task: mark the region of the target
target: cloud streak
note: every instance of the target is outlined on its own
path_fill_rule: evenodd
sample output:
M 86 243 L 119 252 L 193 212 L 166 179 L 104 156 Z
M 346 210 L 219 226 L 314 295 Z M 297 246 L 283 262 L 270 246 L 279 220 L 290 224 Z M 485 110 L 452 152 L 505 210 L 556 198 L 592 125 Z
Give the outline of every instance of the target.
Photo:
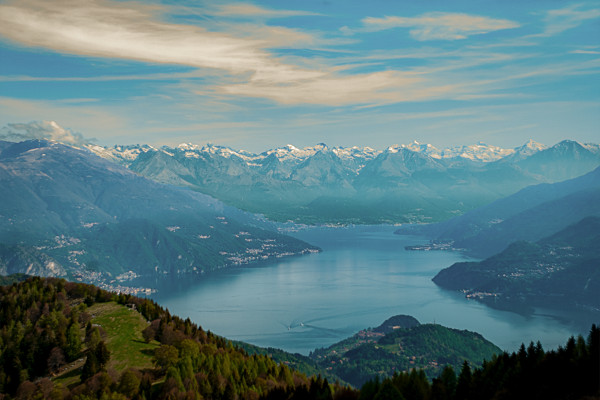
M 257 42 L 220 33 L 209 32 L 197 26 L 166 23 L 156 19 L 157 8 L 130 3 L 117 3 L 101 0 L 82 1 L 72 0 L 53 1 L 21 0 L 0 7 L 0 31 L 2 35 L 18 43 L 30 46 L 47 48 L 66 53 L 98 57 L 122 58 L 157 63 L 171 63 L 226 70 L 232 73 L 241 73 L 256 70 L 275 70 L 283 67 L 265 52 L 261 50 Z
M 410 17 L 388 16 L 382 18 L 368 17 L 362 20 L 366 29 L 374 31 L 397 28 L 411 28 L 410 35 L 417 40 L 421 41 L 436 40 L 452 40 L 465 39 L 469 36 L 483 34 L 499 30 L 517 28 L 521 25 L 509 20 L 492 18 L 459 13 L 429 12 L 416 17 Z
M 189 9 L 181 6 L 167 6 L 127 1 L 97 0 L 10 0 L 0 4 L 0 34 L 19 44 L 83 56 L 142 61 L 148 63 L 181 65 L 191 67 L 191 71 L 183 72 L 130 75 L 67 77 L 14 76 L 0 77 L 0 81 L 92 82 L 97 81 L 171 80 L 179 83 L 162 84 L 161 88 L 176 91 L 175 97 L 192 93 L 197 97 L 229 100 L 244 97 L 264 99 L 283 105 L 372 106 L 397 103 L 440 99 L 469 100 L 507 97 L 512 93 L 494 93 L 494 89 L 504 89 L 521 85 L 505 83 L 519 80 L 522 74 L 509 69 L 510 63 L 532 56 L 527 53 L 477 51 L 467 48 L 446 50 L 441 43 L 437 48 L 422 48 L 416 51 L 393 49 L 335 54 L 331 52 L 308 56 L 288 51 L 294 48 L 306 49 L 326 43 L 345 43 L 339 38 L 327 39 L 300 29 L 248 22 L 252 20 L 319 14 L 300 11 L 276 10 L 240 3 L 212 6 L 207 9 L 191 8 L 185 24 L 175 17 Z M 471 36 L 520 26 L 518 22 L 461 13 L 430 12 L 413 17 L 388 16 L 381 18 L 368 17 L 362 20 L 363 32 L 409 27 L 411 36 L 420 41 L 465 39 Z M 561 16 L 564 27 L 583 19 L 576 7 L 550 11 L 547 15 Z M 401 62 L 402 58 L 418 60 L 419 63 Z M 277 48 L 286 56 L 277 56 Z M 504 65 L 505 71 L 497 65 Z
M 540 36 L 544 37 L 556 35 L 570 29 L 577 27 L 588 20 L 596 19 L 600 17 L 600 9 L 582 9 L 582 5 L 573 5 L 560 9 L 550 10 L 547 12 L 545 17 L 546 27 L 542 34 L 534 35 L 532 36 Z
M 231 3 L 227 4 L 219 5 L 216 12 L 214 12 L 215 15 L 228 16 L 256 17 L 265 18 L 281 18 L 299 16 L 317 16 L 321 14 L 312 12 L 292 10 L 280 10 L 270 9 L 246 3 Z
M 128 2 L 114 2 L 107 0 L 63 0 L 50 2 L 38 0 L 22 0 L 0 6 L 0 34 L 16 42 L 29 46 L 47 48 L 60 52 L 97 57 L 130 59 L 153 63 L 169 63 L 214 70 L 221 75 L 212 89 L 227 94 L 264 98 L 285 104 L 318 104 L 327 105 L 374 104 L 423 99 L 433 97 L 448 91 L 448 87 L 417 87 L 417 83 L 426 83 L 424 78 L 420 78 L 398 71 L 383 71 L 356 75 L 345 75 L 339 72 L 342 68 L 314 65 L 308 68 L 286 62 L 265 50 L 277 42 L 281 45 L 298 41 L 311 41 L 308 35 L 285 28 L 263 27 L 258 39 L 249 39 L 220 32 L 214 32 L 195 25 L 164 22 L 158 17 L 168 11 L 160 7 Z M 247 5 L 234 4 L 223 8 L 228 11 L 231 7 L 239 14 L 269 14 L 270 11 Z
M 247 83 L 225 86 L 224 91 L 230 94 L 254 97 L 265 97 L 283 104 L 306 104 L 317 103 L 331 106 L 359 104 L 385 104 L 409 101 L 416 101 L 440 97 L 456 89 L 456 85 L 447 85 L 427 87 L 426 80 L 414 74 L 391 71 L 383 71 L 367 74 L 358 74 L 346 76 L 328 75 L 323 75 L 306 79 L 301 79 L 291 83 L 285 82 L 274 83 L 258 79 L 253 79 Z

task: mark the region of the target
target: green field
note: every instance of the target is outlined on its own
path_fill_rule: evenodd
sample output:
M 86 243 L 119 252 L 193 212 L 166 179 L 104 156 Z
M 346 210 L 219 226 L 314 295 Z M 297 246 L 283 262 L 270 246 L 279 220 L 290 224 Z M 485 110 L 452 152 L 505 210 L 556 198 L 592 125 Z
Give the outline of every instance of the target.
M 128 367 L 133 366 L 139 369 L 152 368 L 152 357 L 154 350 L 159 344 L 155 341 L 146 344 L 140 332 L 148 325 L 141 314 L 132 309 L 114 302 L 108 303 L 98 303 L 90 307 L 87 311 L 92 317 L 92 323 L 101 326 L 106 334 L 103 338 L 110 352 L 110 360 L 106 368 L 120 372 Z M 72 363 L 70 368 L 55 378 L 55 382 L 68 386 L 75 383 L 79 383 L 79 376 L 86 356 L 82 355 L 82 359 Z M 85 333 L 82 328 L 82 338 Z
M 105 341 L 111 354 L 108 367 L 120 372 L 128 366 L 135 366 L 140 369 L 153 367 L 151 360 L 155 348 L 158 347 L 158 342 L 146 343 L 143 338 L 141 332 L 146 328 L 147 324 L 142 315 L 134 310 L 113 302 L 108 303 L 99 303 L 89 308 L 88 312 L 93 316 L 93 323 L 99 325 L 105 330 L 106 334 Z

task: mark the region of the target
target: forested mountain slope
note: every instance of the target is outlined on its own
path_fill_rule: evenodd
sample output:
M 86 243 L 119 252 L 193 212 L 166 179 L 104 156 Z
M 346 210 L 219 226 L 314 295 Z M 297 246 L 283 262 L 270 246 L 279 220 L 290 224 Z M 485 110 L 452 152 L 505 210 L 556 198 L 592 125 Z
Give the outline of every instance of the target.
M 318 249 L 299 240 L 277 233 L 269 222 L 228 206 L 206 195 L 187 189 L 161 184 L 142 177 L 121 166 L 101 158 L 87 151 L 45 140 L 33 140 L 25 142 L 6 144 L 0 154 L 0 244 L 0 273 L 20 272 L 45 276 L 67 276 L 74 278 L 92 277 L 92 282 L 99 283 L 140 275 L 195 273 L 287 255 L 300 254 Z
M 496 307 L 523 310 L 533 306 L 556 307 L 584 307 L 593 310 L 597 313 L 600 308 L 600 254 L 597 247 L 600 242 L 600 217 L 587 217 L 577 223 L 534 243 L 523 241 L 514 242 L 500 253 L 480 262 L 460 262 L 440 271 L 432 280 L 443 288 L 466 291 L 467 296 L 474 298 Z

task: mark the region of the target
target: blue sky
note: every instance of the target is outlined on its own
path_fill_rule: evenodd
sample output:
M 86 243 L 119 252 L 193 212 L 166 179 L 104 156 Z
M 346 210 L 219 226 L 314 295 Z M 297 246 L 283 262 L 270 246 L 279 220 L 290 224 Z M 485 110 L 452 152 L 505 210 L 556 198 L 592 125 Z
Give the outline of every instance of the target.
M 379 149 L 416 140 L 440 147 L 480 142 L 513 148 L 531 139 L 550 145 L 567 138 L 585 142 L 600 142 L 600 2 L 552 1 L 389 1 L 258 1 L 252 2 L 200 1 L 28 0 L 0 1 L 0 124 L 5 135 L 20 123 L 55 120 L 58 125 L 39 124 L 19 125 L 23 133 L 50 126 L 77 137 L 94 138 L 99 145 L 142 143 L 175 145 L 183 142 L 220 144 L 252 151 L 261 151 L 290 143 L 302 148 L 322 141 L 332 146 L 370 146 Z

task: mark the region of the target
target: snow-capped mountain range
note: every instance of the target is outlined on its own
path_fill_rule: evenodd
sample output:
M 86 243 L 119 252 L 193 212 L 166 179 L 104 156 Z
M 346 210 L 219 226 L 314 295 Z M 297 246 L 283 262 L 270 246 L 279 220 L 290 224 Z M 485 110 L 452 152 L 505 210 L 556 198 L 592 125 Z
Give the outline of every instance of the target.
M 370 147 L 329 147 L 323 143 L 301 149 L 290 144 L 257 154 L 242 150 L 236 150 L 228 147 L 211 144 L 202 146 L 189 143 L 183 143 L 173 148 L 166 146 L 158 148 L 147 145 L 137 145 L 106 147 L 95 145 L 85 145 L 87 149 L 104 158 L 111 159 L 127 165 L 133 162 L 142 153 L 150 151 L 161 151 L 172 156 L 176 152 L 184 152 L 184 157 L 197 158 L 203 153 L 225 158 L 236 157 L 244 161 L 250 166 L 257 166 L 264 165 L 263 161 L 272 155 L 282 162 L 300 163 L 320 152 L 331 152 L 342 160 L 357 165 L 356 173 L 364 166 L 366 162 L 375 158 L 382 153 L 396 153 L 402 149 L 423 154 L 435 159 L 463 158 L 474 161 L 492 162 L 511 155 L 529 156 L 548 147 L 546 145 L 530 140 L 523 145 L 512 149 L 507 149 L 482 143 L 445 148 L 441 150 L 430 144 L 424 144 L 414 141 L 410 144 L 393 145 L 384 150 L 377 150 Z M 589 144 L 583 146 L 598 150 L 598 145 Z
M 550 147 L 531 141 L 510 150 L 481 143 L 468 146 L 459 146 L 441 150 L 431 145 L 414 142 L 407 145 L 393 145 L 382 151 L 367 147 L 330 147 L 322 143 L 302 149 L 289 145 L 257 154 L 211 144 L 200 146 L 192 144 L 157 148 L 146 145 L 104 147 L 86 146 L 91 152 L 121 164 L 141 175 L 163 183 L 185 186 L 212 196 L 238 208 L 262 214 L 276 220 L 290 220 L 306 222 L 378 223 L 421 222 L 441 220 L 511 194 L 529 185 L 556 182 L 585 174 L 600 165 L 600 147 L 596 144 L 581 144 L 575 141 L 566 140 Z

